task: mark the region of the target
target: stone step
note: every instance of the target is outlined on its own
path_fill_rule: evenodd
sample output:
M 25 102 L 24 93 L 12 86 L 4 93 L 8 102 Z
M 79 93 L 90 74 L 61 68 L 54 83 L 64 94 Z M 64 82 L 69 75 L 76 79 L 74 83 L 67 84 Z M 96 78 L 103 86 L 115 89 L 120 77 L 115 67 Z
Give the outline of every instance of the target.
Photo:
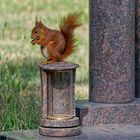
M 104 125 L 103 124 L 99 125 L 95 125 L 91 127 L 82 127 L 82 131 L 81 135 L 76 136 L 72 137 L 48 137 L 39 135 L 39 130 L 24 130 L 16 131 L 4 132 L 0 132 L 0 140 L 140 140 L 140 125 L 125 125 L 119 124 L 121 125 L 115 124 L 108 124 Z

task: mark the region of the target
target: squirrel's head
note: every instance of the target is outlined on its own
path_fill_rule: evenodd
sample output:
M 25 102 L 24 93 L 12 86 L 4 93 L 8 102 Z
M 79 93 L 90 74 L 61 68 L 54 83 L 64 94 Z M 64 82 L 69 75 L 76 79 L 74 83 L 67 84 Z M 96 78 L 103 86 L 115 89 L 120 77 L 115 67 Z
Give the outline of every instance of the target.
M 37 44 L 41 45 L 42 39 L 44 39 L 45 34 L 46 32 L 46 28 L 44 24 L 40 21 L 39 21 L 36 19 L 35 25 L 32 30 L 31 35 L 32 42 L 31 40 L 31 42 L 33 45 L 37 43 Z

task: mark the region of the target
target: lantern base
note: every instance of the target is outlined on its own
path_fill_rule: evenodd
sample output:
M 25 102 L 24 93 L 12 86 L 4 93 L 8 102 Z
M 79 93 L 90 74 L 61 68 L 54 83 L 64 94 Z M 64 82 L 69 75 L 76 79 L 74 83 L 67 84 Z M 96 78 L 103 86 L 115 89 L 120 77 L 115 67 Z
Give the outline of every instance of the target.
M 67 136 L 66 137 L 79 135 L 81 132 L 81 127 L 79 126 L 67 128 L 55 128 L 51 127 L 53 128 L 49 128 L 41 126 L 39 128 L 39 134 L 45 136 L 52 136 L 63 137 Z
M 71 118 L 73 119 L 61 120 L 45 119 L 41 119 L 39 131 L 40 135 L 51 136 L 75 136 L 80 134 L 81 133 L 81 129 L 79 125 L 79 118 L 75 117 Z

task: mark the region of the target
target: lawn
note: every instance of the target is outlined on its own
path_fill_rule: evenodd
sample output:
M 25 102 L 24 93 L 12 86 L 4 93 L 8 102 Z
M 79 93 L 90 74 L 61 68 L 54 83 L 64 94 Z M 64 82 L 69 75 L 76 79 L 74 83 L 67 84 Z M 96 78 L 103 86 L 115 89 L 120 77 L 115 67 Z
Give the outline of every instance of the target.
M 41 54 L 39 45 L 32 46 L 30 36 L 32 27 L 34 26 L 36 14 L 43 23 L 47 25 L 48 27 L 58 29 L 60 18 L 64 16 L 73 11 L 77 11 L 81 13 L 81 18 L 82 26 L 76 30 L 77 44 L 77 50 L 72 56 L 67 59 L 67 61 L 74 62 L 80 65 L 80 68 L 77 69 L 76 84 L 76 92 L 75 99 L 86 99 L 88 92 L 88 28 L 88 0 L 10 0 L 0 0 L 0 131 L 16 130 L 23 129 L 32 129 L 37 128 L 39 124 L 40 112 L 40 77 L 39 73 L 38 64 L 44 59 Z

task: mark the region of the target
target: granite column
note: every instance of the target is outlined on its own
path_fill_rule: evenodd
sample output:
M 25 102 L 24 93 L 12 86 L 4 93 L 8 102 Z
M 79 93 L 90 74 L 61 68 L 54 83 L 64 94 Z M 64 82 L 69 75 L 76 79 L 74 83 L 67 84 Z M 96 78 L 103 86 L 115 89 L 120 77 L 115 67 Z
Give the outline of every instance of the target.
M 90 87 L 89 100 L 99 103 L 123 103 L 130 102 L 134 101 L 135 93 L 134 79 L 135 67 L 135 29 L 134 31 L 135 25 L 135 1 L 129 0 L 91 0 L 90 3 L 90 61 Z

